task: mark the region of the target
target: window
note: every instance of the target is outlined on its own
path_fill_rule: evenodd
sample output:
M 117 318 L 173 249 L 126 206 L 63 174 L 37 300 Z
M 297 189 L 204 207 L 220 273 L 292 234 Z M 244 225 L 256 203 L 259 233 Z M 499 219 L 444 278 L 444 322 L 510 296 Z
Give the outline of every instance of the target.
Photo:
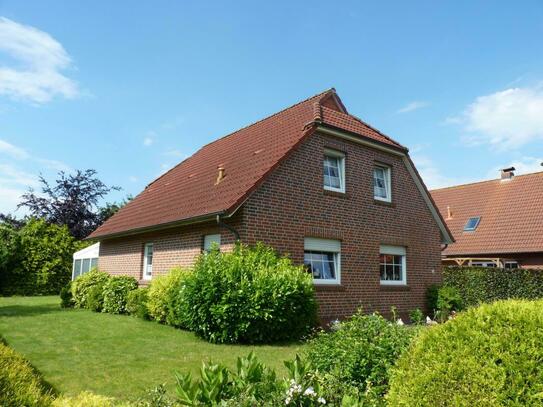
M 324 173 L 324 189 L 332 191 L 345 192 L 345 158 L 343 153 L 331 150 L 325 150 L 323 169 Z
M 464 231 L 474 231 L 478 226 L 480 222 L 481 217 L 471 217 L 473 218 L 469 218 L 464 228 Z
M 81 275 L 81 264 L 82 260 L 78 259 L 76 260 L 74 260 L 73 273 L 73 279 L 74 279 Z
M 340 253 L 341 245 L 340 241 L 314 238 L 305 238 L 304 245 L 304 263 L 313 276 L 314 284 L 340 284 Z
M 144 262 L 143 279 L 148 280 L 152 279 L 152 275 L 153 253 L 153 243 L 147 243 L 144 247 Z
M 205 235 L 204 238 L 203 248 L 204 252 L 209 252 L 212 248 L 214 244 L 216 244 L 220 250 L 221 239 L 221 235 L 219 234 L 211 234 L 209 235 Z
M 87 273 L 90 269 L 90 258 L 85 258 L 87 259 L 83 259 L 82 262 L 81 274 L 83 274 Z
M 504 268 L 507 269 L 518 269 L 519 267 L 519 265 L 517 261 L 506 261 L 504 264 Z
M 373 171 L 374 189 L 374 198 L 382 201 L 391 202 L 391 170 L 389 167 L 381 166 L 376 166 Z
M 380 280 L 382 285 L 406 285 L 406 251 L 404 247 L 390 246 L 382 245 L 380 248 Z
M 94 269 L 98 267 L 98 258 L 91 258 L 91 261 L 90 266 L 91 270 Z

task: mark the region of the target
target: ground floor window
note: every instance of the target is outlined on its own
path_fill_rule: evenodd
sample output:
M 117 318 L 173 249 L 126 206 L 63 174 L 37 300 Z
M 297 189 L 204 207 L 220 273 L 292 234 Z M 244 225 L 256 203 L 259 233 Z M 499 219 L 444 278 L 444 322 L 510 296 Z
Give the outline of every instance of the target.
M 518 269 L 520 267 L 517 261 L 506 261 L 504 264 L 504 268 L 507 269 Z
M 150 280 L 152 277 L 153 255 L 154 247 L 153 248 L 153 243 L 146 243 L 144 247 L 144 262 L 143 275 L 143 279 Z
M 314 238 L 305 238 L 304 245 L 304 263 L 309 271 L 312 273 L 313 279 L 315 284 L 340 284 L 340 271 L 341 273 L 340 260 L 341 244 L 339 240 L 334 240 Z
M 220 250 L 221 240 L 221 235 L 219 234 L 210 234 L 204 236 L 203 245 L 203 251 L 207 253 L 211 250 L 214 245 L 217 245 Z
M 75 259 L 73 263 L 73 272 L 72 274 L 74 279 L 87 272 L 95 268 L 97 268 L 98 264 L 98 257 L 90 258 Z
M 382 285 L 406 285 L 406 252 L 405 247 L 396 246 L 380 245 L 380 280 Z

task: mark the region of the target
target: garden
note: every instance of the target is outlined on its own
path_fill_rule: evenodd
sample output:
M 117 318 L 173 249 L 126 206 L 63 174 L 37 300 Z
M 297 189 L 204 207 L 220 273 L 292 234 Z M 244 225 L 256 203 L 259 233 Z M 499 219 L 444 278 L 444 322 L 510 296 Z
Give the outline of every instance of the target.
M 444 270 L 444 285 L 428 290 L 429 318 L 420 310 L 412 310 L 409 322 L 398 318 L 393 307 L 391 319 L 361 311 L 345 321 L 333 323 L 324 330 L 317 328 L 317 308 L 312 281 L 304 269 L 267 247 L 238 245 L 230 254 L 215 250 L 201 255 L 192 269 L 173 269 L 168 275 L 153 279 L 149 288 L 139 288 L 135 279 L 124 276 L 110 276 L 95 269 L 63 287 L 59 296 L 0 298 L 0 332 L 4 339 L 0 346 L 0 404 L 7 406 L 289 406 L 455 406 L 540 405 L 543 401 L 543 300 L 541 271 L 464 268 Z

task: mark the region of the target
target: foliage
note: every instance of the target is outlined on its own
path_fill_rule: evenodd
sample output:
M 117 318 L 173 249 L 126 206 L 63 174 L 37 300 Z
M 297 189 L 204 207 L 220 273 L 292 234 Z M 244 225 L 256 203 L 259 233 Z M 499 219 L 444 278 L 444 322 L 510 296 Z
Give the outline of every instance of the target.
M 135 406 L 138 407 L 175 407 L 180 405 L 168 393 L 164 384 L 162 384 L 150 389 L 141 397 L 136 401 Z
M 443 286 L 433 285 L 428 290 L 427 296 L 428 304 L 428 308 L 433 311 L 436 318 L 441 321 L 445 321 L 453 311 L 459 311 L 463 309 L 463 303 L 462 298 L 458 290 L 452 286 Z
M 71 287 L 71 282 L 68 283 L 68 284 L 61 289 L 60 294 L 61 303 L 60 304 L 61 308 L 70 308 L 74 306 L 74 302 Z
M 126 306 L 128 293 L 138 288 L 138 284 L 135 278 L 128 276 L 111 276 L 105 283 L 103 287 L 103 305 L 102 312 L 105 312 L 115 314 L 122 314 L 127 312 Z
M 17 230 L 21 229 L 25 225 L 27 220 L 23 218 L 24 219 L 18 219 L 12 215 L 8 213 L 9 214 L 4 214 L 0 213 L 0 224 L 12 229 Z
M 122 402 L 118 401 L 113 398 L 102 396 L 86 391 L 74 396 L 63 396 L 54 400 L 51 407 L 130 407 L 130 404 L 126 402 Z
M 113 190 L 119 190 L 119 187 L 109 187 L 96 177 L 97 171 L 89 169 L 84 171 L 77 170 L 75 174 L 67 174 L 63 171 L 59 172 L 55 185 L 50 185 L 41 175 L 39 180 L 41 184 L 41 192 L 36 194 L 32 188 L 22 196 L 22 200 L 18 207 L 25 207 L 32 216 L 45 220 L 49 223 L 67 227 L 73 237 L 79 240 L 87 236 L 104 221 L 104 217 L 98 208 L 98 202 Z
M 59 294 L 61 288 L 70 281 L 72 266 L 72 253 L 87 245 L 76 241 L 71 235 L 66 228 L 55 225 L 50 225 L 42 220 L 30 219 L 21 229 L 17 230 L 4 225 L 0 225 L 0 295 L 36 295 Z
M 112 216 L 131 201 L 133 200 L 133 196 L 129 194 L 119 202 L 107 203 L 106 202 L 105 206 L 99 208 L 98 216 L 102 223 L 104 222 Z
M 143 319 L 149 319 L 149 314 L 147 305 L 149 288 L 138 288 L 129 292 L 128 292 L 126 300 L 126 311 L 131 315 L 133 315 Z
M 409 314 L 409 318 L 411 322 L 412 323 L 416 325 L 421 325 L 425 322 L 424 319 L 424 315 L 422 311 L 418 308 L 417 309 L 411 310 Z
M 417 330 L 413 327 L 403 326 L 390 322 L 378 314 L 365 315 L 360 312 L 349 320 L 341 323 L 334 332 L 322 332 L 309 342 L 306 352 L 306 356 L 313 366 L 321 372 L 330 373 L 344 383 L 356 386 L 367 400 L 379 399 L 385 394 L 388 388 L 389 372 L 397 359 L 406 349 Z
M 188 328 L 207 340 L 217 343 L 258 343 L 299 339 L 310 331 L 316 320 L 316 304 L 311 276 L 300 266 L 294 266 L 290 259 L 279 257 L 275 251 L 261 244 L 253 248 L 238 244 L 231 253 L 222 253 L 217 250 L 201 255 L 196 262 L 192 276 L 186 282 L 185 292 Z
M 110 277 L 107 273 L 101 272 L 96 269 L 94 269 L 75 279 L 72 284 L 72 291 L 75 307 L 91 309 L 96 311 L 101 310 L 103 302 L 103 290 L 104 286 Z
M 47 406 L 51 403 L 52 390 L 43 380 L 40 375 L 30 364 L 30 363 L 0 340 L 0 405 L 4 407 L 21 407 L 19 406 L 38 407 Z
M 449 322 L 425 330 L 414 341 L 408 352 L 401 357 L 393 374 L 388 399 L 392 406 L 508 406 L 541 405 L 543 401 L 543 348 L 540 343 L 543 336 L 543 301 L 507 300 L 468 309 Z
M 511 298 L 522 299 L 534 299 L 543 298 L 543 270 L 523 269 L 509 269 L 487 268 L 465 267 L 450 267 L 444 269 L 444 286 L 453 287 L 458 290 L 463 301 L 464 306 L 474 306 L 482 303 Z
M 151 318 L 159 322 L 178 327 L 186 327 L 186 303 L 184 299 L 184 294 L 186 281 L 191 275 L 190 271 L 178 267 L 171 270 L 167 275 L 158 277 L 153 279 L 149 288 L 147 305 Z

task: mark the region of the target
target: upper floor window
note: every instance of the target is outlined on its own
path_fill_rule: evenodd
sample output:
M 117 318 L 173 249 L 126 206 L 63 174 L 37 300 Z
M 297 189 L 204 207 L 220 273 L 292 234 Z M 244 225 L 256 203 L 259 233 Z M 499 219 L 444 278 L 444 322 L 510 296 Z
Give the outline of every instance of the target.
M 391 202 L 391 171 L 390 167 L 382 166 L 376 166 L 373 171 L 374 189 L 374 198 L 381 201 Z
M 323 166 L 324 176 L 324 189 L 339 192 L 345 192 L 345 157 L 343 153 L 332 150 L 325 150 Z
M 469 218 L 464 228 L 464 231 L 474 231 L 478 226 L 480 222 L 481 217 L 471 217 L 473 218 Z
M 406 285 L 406 252 L 405 247 L 381 245 L 380 248 L 380 280 L 382 285 Z
M 337 240 L 333 240 L 313 238 L 305 238 L 304 245 L 304 263 L 308 269 L 312 273 L 313 279 L 315 284 L 340 284 L 340 259 L 341 243 Z
M 219 234 L 210 234 L 204 236 L 203 249 L 205 253 L 210 252 L 213 247 L 215 246 L 220 249 L 221 241 L 221 235 Z
M 153 243 L 146 243 L 144 247 L 144 260 L 143 275 L 143 279 L 148 280 L 152 278 L 153 253 Z

